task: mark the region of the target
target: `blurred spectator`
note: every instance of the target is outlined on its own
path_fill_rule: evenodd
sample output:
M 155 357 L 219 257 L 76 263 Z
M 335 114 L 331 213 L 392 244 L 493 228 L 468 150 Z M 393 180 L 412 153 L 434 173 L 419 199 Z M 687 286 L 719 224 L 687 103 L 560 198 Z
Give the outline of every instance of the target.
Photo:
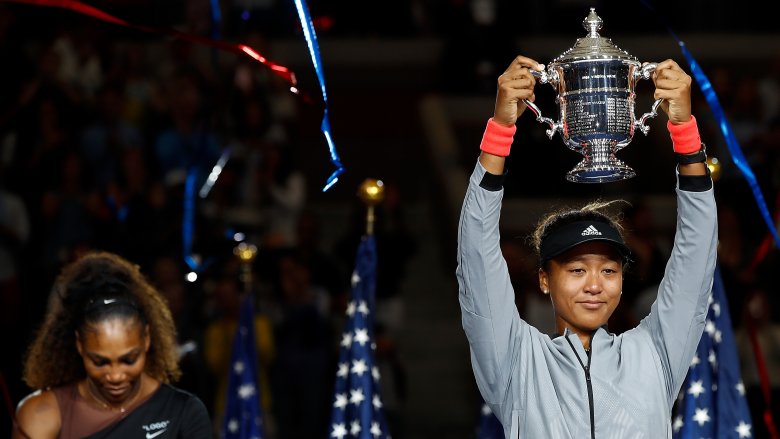
M 306 266 L 291 256 L 284 256 L 279 260 L 278 283 L 278 304 L 280 313 L 275 324 L 275 337 L 277 357 L 273 370 L 274 405 L 280 436 L 285 439 L 306 439 L 326 436 L 330 412 L 334 372 L 335 348 L 331 331 L 328 297 L 324 291 L 311 283 L 311 274 Z
M 122 101 L 121 118 L 135 127 L 144 127 L 147 122 L 149 107 L 156 108 L 159 113 L 165 106 L 157 83 L 152 79 L 145 45 L 129 42 L 117 53 L 117 58 L 112 65 L 112 69 L 108 74 L 108 82 L 123 83 L 124 95 Z
M 159 181 L 155 180 L 149 167 L 149 161 L 140 148 L 130 148 L 120 152 L 118 172 L 115 177 L 103 190 L 102 194 L 111 210 L 112 227 L 117 233 L 111 235 L 105 242 L 109 243 L 119 251 L 145 266 L 150 266 L 157 255 L 168 253 L 173 248 L 181 248 L 181 203 L 174 204 L 170 194 Z
M 45 192 L 41 200 L 41 212 L 44 223 L 43 230 L 39 231 L 45 238 L 45 245 L 42 249 L 42 259 L 48 268 L 55 271 L 62 264 L 71 259 L 75 250 L 82 245 L 90 246 L 95 242 L 101 228 L 100 220 L 104 218 L 107 212 L 98 195 L 87 190 L 87 179 L 81 158 L 71 151 L 63 160 L 61 171 L 57 173 L 59 181 Z
M 0 330 L 5 334 L 17 334 L 5 338 L 4 348 L 5 352 L 0 362 L 0 372 L 9 387 L 9 392 L 13 398 L 19 398 L 25 393 L 19 379 L 22 374 L 20 359 L 26 349 L 24 337 L 19 337 L 21 330 L 27 326 L 22 303 L 23 290 L 21 280 L 21 268 L 23 252 L 29 239 L 30 225 L 27 210 L 21 198 L 4 187 L 4 172 L 0 166 Z M 4 431 L 10 431 L 10 426 L 0 422 L 0 428 L 8 428 Z
M 296 229 L 296 245 L 290 249 L 296 260 L 305 265 L 311 274 L 312 283 L 325 289 L 330 297 L 331 307 L 331 312 L 337 315 L 341 315 L 346 306 L 346 299 L 349 287 L 348 278 L 349 273 L 345 273 L 334 256 L 326 252 L 320 247 L 321 229 L 320 219 L 313 211 L 304 211 L 299 218 Z
M 20 296 L 19 271 L 22 252 L 29 238 L 30 232 L 30 224 L 26 208 L 21 198 L 17 195 L 6 190 L 3 183 L 4 175 L 0 172 L 0 312 L 1 316 L 0 320 L 4 328 L 12 332 L 20 317 Z
M 262 159 L 256 178 L 261 206 L 264 213 L 265 227 L 263 243 L 267 246 L 274 248 L 292 246 L 296 244 L 296 233 L 295 229 L 300 214 L 304 207 L 306 192 L 306 180 L 304 174 L 298 169 L 288 145 L 281 145 L 274 143 L 265 143 L 262 152 Z
M 500 2 L 496 0 L 449 0 L 441 11 L 440 21 L 442 34 L 445 42 L 441 56 L 439 72 L 439 83 L 443 86 L 445 91 L 461 94 L 466 93 L 495 93 L 495 79 L 500 73 L 504 65 L 516 55 L 514 39 L 511 35 L 513 27 L 508 23 L 512 21 L 511 7 L 508 2 Z
M 102 61 L 94 45 L 100 41 L 93 27 L 84 27 L 66 31 L 60 34 L 53 44 L 52 49 L 59 57 L 60 63 L 57 75 L 62 82 L 73 85 L 86 99 L 91 99 L 102 85 L 103 75 Z
M 98 104 L 94 121 L 85 128 L 82 133 L 80 154 L 85 158 L 96 185 L 102 187 L 115 180 L 120 162 L 120 158 L 126 148 L 142 148 L 144 144 L 141 134 L 137 128 L 124 119 L 123 113 L 125 93 L 121 83 L 109 83 L 102 87 L 98 94 Z
M 171 121 L 155 139 L 155 154 L 158 170 L 166 185 L 173 186 L 184 182 L 188 173 L 194 170 L 198 173 L 196 180 L 198 189 L 202 186 L 220 156 L 220 147 L 215 135 L 208 127 L 209 119 L 202 101 L 203 95 L 202 85 L 193 74 L 181 73 L 167 83 L 166 94 L 169 100 Z
M 185 280 L 185 274 L 180 260 L 172 256 L 162 255 L 153 263 L 150 280 L 166 300 L 171 311 L 176 326 L 177 338 L 177 346 L 182 374 L 177 386 L 198 395 L 210 411 L 213 407 L 214 380 L 211 379 L 204 357 L 204 343 L 203 330 L 205 323 L 202 314 L 203 298 L 201 292 L 195 288 L 189 288 Z

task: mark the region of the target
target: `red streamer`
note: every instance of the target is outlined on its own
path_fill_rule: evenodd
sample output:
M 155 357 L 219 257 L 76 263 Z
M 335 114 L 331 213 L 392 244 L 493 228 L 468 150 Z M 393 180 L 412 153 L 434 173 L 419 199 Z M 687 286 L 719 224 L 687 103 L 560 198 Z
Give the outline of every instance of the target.
M 84 15 L 106 22 L 121 26 L 135 29 L 144 32 L 168 35 L 175 38 L 249 57 L 266 66 L 273 72 L 288 82 L 293 93 L 299 94 L 295 74 L 287 67 L 269 60 L 261 54 L 250 47 L 243 44 L 235 44 L 211 39 L 198 35 L 178 31 L 173 29 L 161 28 L 133 24 L 105 12 L 94 7 L 75 0 L 2 0 L 7 2 L 46 7 L 66 9 Z

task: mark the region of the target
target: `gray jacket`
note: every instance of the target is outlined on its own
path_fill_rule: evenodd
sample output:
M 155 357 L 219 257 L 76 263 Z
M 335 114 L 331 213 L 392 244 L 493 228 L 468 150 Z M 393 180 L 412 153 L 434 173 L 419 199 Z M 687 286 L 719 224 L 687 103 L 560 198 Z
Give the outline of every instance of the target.
M 499 245 L 499 220 L 503 189 L 485 184 L 482 177 L 495 178 L 478 163 L 471 177 L 460 218 L 457 275 L 463 326 L 470 344 L 472 367 L 481 394 L 503 425 L 506 438 L 559 439 L 584 439 L 672 438 L 671 409 L 690 365 L 704 327 L 716 259 L 717 229 L 716 208 L 710 178 L 700 192 L 677 189 L 678 213 L 674 247 L 650 313 L 637 327 L 620 335 L 609 334 L 603 327 L 594 333 L 589 357 L 577 335 L 568 330 L 561 336 L 550 338 L 521 319 L 514 302 L 514 293 Z M 678 187 L 687 178 L 678 176 Z M 595 428 L 592 436 L 591 417 Z

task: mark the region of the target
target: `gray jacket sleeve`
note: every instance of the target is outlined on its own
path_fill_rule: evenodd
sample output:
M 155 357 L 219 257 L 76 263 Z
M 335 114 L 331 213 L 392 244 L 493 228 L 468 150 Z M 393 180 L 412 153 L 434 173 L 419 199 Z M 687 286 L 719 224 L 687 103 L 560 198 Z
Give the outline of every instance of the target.
M 660 360 L 665 376 L 670 407 L 676 397 L 688 370 L 703 331 L 710 297 L 717 254 L 717 215 L 713 189 L 699 192 L 682 190 L 677 188 L 678 207 L 677 222 L 673 249 L 658 291 L 658 295 L 649 315 L 639 325 L 648 330 Z
M 471 176 L 461 213 L 458 234 L 457 270 L 456 274 L 459 286 L 459 300 L 462 312 L 462 323 L 470 345 L 472 366 L 478 386 L 486 402 L 500 409 L 495 411 L 500 420 L 511 412 L 512 407 L 504 405 L 508 392 L 510 377 L 518 359 L 518 350 L 524 334 L 530 326 L 521 320 L 514 301 L 514 293 L 505 261 L 500 250 L 499 221 L 503 190 L 492 191 L 481 188 L 480 183 L 486 171 L 478 162 Z

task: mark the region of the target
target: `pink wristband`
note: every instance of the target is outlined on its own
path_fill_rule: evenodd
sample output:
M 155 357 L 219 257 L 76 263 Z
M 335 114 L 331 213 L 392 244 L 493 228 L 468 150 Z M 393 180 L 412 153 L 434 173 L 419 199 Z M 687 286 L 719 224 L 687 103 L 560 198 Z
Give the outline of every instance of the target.
M 509 155 L 511 146 L 513 141 L 513 137 L 516 131 L 516 126 L 507 127 L 499 124 L 490 118 L 487 124 L 480 147 L 481 150 L 487 153 L 498 156 L 505 157 Z
M 692 115 L 690 120 L 682 124 L 676 125 L 669 121 L 667 123 L 667 128 L 673 142 L 673 148 L 676 153 L 683 154 L 688 154 L 696 152 L 701 149 L 701 140 L 695 117 Z

